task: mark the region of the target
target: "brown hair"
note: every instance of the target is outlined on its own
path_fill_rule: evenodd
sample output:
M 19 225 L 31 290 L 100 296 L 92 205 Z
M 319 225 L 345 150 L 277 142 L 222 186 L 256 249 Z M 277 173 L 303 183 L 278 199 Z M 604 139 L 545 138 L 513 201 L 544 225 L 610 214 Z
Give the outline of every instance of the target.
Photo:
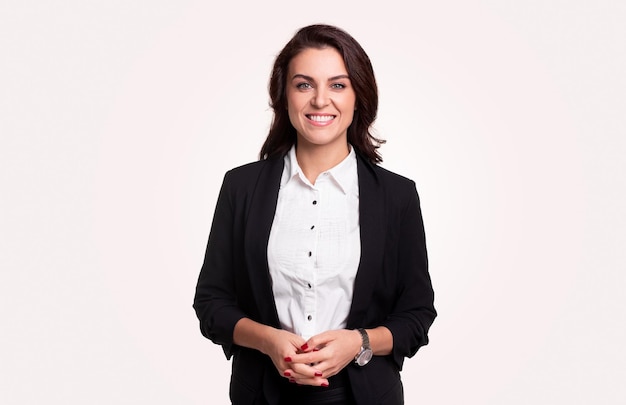
M 348 142 L 353 145 L 357 152 L 373 163 L 382 163 L 382 158 L 377 149 L 386 141 L 374 137 L 369 130 L 376 117 L 378 105 L 378 95 L 376 82 L 372 66 L 369 58 L 358 42 L 346 32 L 336 27 L 327 25 L 311 25 L 300 29 L 281 51 L 275 61 L 269 83 L 270 105 L 274 112 L 273 120 L 267 137 L 260 151 L 260 160 L 285 155 L 296 141 L 297 137 L 296 131 L 290 121 L 287 110 L 286 87 L 289 64 L 293 58 L 305 49 L 312 48 L 319 49 L 329 47 L 336 49 L 342 56 L 356 96 L 356 109 L 352 122 L 347 131 Z

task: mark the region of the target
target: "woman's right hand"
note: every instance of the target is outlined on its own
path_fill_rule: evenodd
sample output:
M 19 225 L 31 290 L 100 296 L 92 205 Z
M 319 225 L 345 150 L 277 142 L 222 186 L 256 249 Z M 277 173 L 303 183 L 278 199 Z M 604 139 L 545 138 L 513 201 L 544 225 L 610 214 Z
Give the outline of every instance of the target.
M 290 362 L 292 357 L 299 353 L 301 346 L 306 342 L 303 338 L 297 335 L 287 331 L 279 329 L 272 329 L 266 336 L 264 347 L 260 348 L 262 352 L 270 357 L 274 365 L 281 376 L 291 379 L 293 378 Z
M 263 352 L 271 358 L 280 375 L 290 380 L 290 382 L 303 385 L 324 386 L 328 386 L 328 379 L 322 377 L 322 373 L 314 364 L 294 363 L 292 362 L 296 355 L 304 353 L 301 348 L 306 342 L 303 338 L 288 331 L 277 329 L 273 329 L 267 341 L 268 345 Z
M 301 348 L 306 342 L 302 337 L 282 329 L 277 329 L 254 321 L 248 318 L 242 318 L 236 324 L 234 330 L 234 343 L 240 346 L 256 349 L 270 357 L 279 374 L 293 382 L 309 385 L 315 385 L 328 384 L 327 380 L 319 376 L 320 372 L 313 366 L 303 364 L 299 365 L 297 374 L 292 368 L 291 359 L 297 354 L 302 353 Z

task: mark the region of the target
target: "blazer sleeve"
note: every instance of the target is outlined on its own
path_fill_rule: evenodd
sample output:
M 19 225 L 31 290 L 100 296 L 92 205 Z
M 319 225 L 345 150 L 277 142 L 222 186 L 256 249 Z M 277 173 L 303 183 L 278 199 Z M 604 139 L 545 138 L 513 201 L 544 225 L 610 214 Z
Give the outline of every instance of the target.
M 217 202 L 204 259 L 197 284 L 193 307 L 200 322 L 200 329 L 203 335 L 215 343 L 221 345 L 228 360 L 233 355 L 233 333 L 236 322 L 247 315 L 237 306 L 235 292 L 236 240 L 236 212 L 230 172 L 226 172 Z
M 396 299 L 392 311 L 382 325 L 389 329 L 393 336 L 393 350 L 391 355 L 398 368 L 402 369 L 403 362 L 405 357 L 412 357 L 420 347 L 428 343 L 428 331 L 437 314 L 434 307 L 434 294 L 428 270 L 428 263 L 424 229 L 419 200 L 414 181 L 410 181 L 410 187 L 405 188 L 406 192 L 399 216 L 394 215 L 394 226 L 398 227 L 397 248 L 396 254 L 393 259 L 398 276 L 396 287 Z

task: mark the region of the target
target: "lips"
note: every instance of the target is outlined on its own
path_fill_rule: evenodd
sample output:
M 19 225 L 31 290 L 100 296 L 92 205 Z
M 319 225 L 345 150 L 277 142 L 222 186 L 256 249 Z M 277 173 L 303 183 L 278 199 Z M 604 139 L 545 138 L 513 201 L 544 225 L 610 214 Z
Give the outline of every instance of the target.
M 333 115 L 307 114 L 306 113 L 306 117 L 310 120 L 314 122 L 319 124 L 323 124 L 331 122 L 331 121 L 337 116 Z

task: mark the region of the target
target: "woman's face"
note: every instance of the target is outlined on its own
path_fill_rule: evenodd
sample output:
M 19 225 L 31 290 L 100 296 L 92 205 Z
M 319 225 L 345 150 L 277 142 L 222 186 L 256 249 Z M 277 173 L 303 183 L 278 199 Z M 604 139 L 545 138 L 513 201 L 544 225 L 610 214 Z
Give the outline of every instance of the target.
M 307 48 L 301 52 L 292 59 L 289 65 L 286 89 L 288 112 L 291 123 L 297 131 L 299 147 L 334 146 L 345 147 L 347 143 L 347 130 L 353 119 L 355 108 L 356 96 L 351 84 L 343 59 L 337 50 L 331 47 L 321 49 Z

